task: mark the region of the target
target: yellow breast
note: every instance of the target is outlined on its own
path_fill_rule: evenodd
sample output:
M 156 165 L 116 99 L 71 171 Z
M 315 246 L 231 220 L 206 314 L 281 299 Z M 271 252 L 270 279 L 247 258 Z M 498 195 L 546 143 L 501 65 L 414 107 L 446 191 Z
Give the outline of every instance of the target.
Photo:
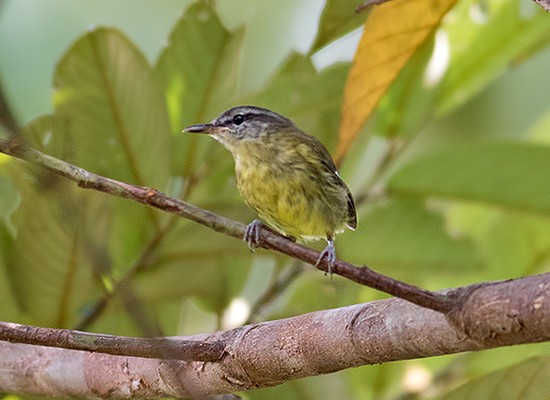
M 343 230 L 346 222 L 347 194 L 345 190 L 334 183 L 334 179 L 316 165 L 309 162 L 298 154 L 298 146 L 284 151 L 270 151 L 271 156 L 258 157 L 259 152 L 249 148 L 246 154 L 235 155 L 237 185 L 241 195 L 248 205 L 255 210 L 264 222 L 283 234 L 304 240 L 323 238 Z

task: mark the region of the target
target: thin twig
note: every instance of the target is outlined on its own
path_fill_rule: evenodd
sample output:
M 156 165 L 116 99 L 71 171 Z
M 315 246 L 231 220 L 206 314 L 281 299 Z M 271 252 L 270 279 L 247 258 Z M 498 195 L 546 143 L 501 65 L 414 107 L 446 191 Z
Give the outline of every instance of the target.
M 65 329 L 44 328 L 5 322 L 0 322 L 0 340 L 16 343 L 28 344 L 76 350 L 96 352 L 114 355 L 130 355 L 137 357 L 191 361 L 219 362 L 223 354 L 225 346 L 222 341 L 210 341 L 206 342 L 194 340 L 184 340 L 177 338 L 172 339 L 163 337 L 157 338 L 138 338 L 89 333 Z
M 34 163 L 77 183 L 80 187 L 93 189 L 139 202 L 188 219 L 201 224 L 221 233 L 241 239 L 245 231 L 245 225 L 200 208 L 184 201 L 172 198 L 153 188 L 133 185 L 98 175 L 76 166 L 28 147 L 18 140 L 13 138 L 0 142 L 0 152 Z M 366 266 L 358 267 L 338 259 L 332 271 L 336 274 L 356 282 L 404 299 L 418 305 L 443 313 L 448 312 L 452 307 L 452 302 L 446 296 L 428 291 L 377 273 Z M 293 242 L 282 236 L 263 228 L 260 235 L 260 247 L 275 250 L 315 266 L 319 256 L 319 252 Z M 322 263 L 316 267 L 322 271 L 327 271 L 326 263 Z

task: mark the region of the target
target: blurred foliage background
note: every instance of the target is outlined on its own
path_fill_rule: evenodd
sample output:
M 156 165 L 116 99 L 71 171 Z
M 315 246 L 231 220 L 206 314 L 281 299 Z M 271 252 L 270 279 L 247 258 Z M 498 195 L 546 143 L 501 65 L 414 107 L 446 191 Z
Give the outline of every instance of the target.
M 247 102 L 269 108 L 288 116 L 334 151 L 347 74 L 366 14 L 354 15 L 355 1 L 270 1 L 220 0 L 215 2 L 137 1 L 6 0 L 0 3 L 0 72 L 5 92 L 28 143 L 42 151 L 105 176 L 157 189 L 247 224 L 254 216 L 239 197 L 234 184 L 231 155 L 210 139 L 179 133 L 188 124 L 208 121 L 230 106 Z M 336 243 L 339 256 L 353 263 L 364 264 L 386 274 L 432 290 L 534 274 L 550 269 L 550 16 L 529 0 L 459 0 L 450 12 L 438 32 L 419 49 L 392 86 L 342 162 L 341 173 L 358 201 L 359 229 L 339 236 Z M 0 320 L 124 335 L 187 335 L 379 299 L 384 295 L 336 277 L 329 281 L 322 273 L 266 251 L 251 254 L 243 244 L 192 223 L 131 202 L 83 189 L 3 155 L 0 160 Z M 400 399 L 411 398 L 541 398 L 549 376 L 550 348 L 546 343 L 358 368 L 241 394 L 250 399 L 308 398 Z

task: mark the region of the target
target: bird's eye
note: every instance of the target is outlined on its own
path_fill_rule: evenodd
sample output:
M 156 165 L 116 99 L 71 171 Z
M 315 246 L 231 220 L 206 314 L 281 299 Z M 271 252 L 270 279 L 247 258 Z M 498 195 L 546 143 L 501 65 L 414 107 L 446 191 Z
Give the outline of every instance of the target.
M 236 125 L 241 125 L 244 121 L 244 115 L 242 114 L 238 114 L 233 117 L 233 123 Z

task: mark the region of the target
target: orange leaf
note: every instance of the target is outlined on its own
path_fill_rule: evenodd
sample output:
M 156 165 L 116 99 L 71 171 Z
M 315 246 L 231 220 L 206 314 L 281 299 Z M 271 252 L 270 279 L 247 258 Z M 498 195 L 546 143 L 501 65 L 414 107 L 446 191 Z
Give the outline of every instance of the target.
M 345 89 L 343 107 L 339 133 L 339 140 L 336 150 L 335 159 L 338 165 L 347 152 L 351 144 L 361 128 L 381 98 L 387 91 L 392 83 L 419 46 L 437 29 L 443 17 L 452 7 L 457 0 L 394 0 L 375 7 L 370 14 L 364 26 L 364 31 L 356 52 Z

